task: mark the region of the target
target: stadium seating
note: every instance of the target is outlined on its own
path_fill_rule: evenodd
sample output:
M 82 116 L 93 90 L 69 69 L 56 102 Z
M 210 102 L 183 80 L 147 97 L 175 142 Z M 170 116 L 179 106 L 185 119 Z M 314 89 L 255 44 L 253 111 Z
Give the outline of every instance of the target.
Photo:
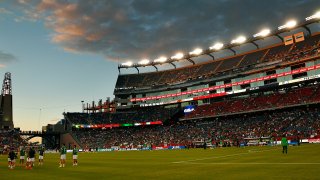
M 301 138 L 307 138 L 317 136 L 320 134 L 320 113 L 316 107 L 302 108 L 275 110 L 271 112 L 265 112 L 258 114 L 248 114 L 236 116 L 215 118 L 216 119 L 197 121 L 181 121 L 170 125 L 166 125 L 139 127 L 129 127 L 108 129 L 104 130 L 96 129 L 78 129 L 73 131 L 74 134 L 85 147 L 90 148 L 102 147 L 109 148 L 112 146 L 136 147 L 147 144 L 156 146 L 171 145 L 187 145 L 197 141 L 209 140 L 213 142 L 228 141 L 232 143 L 239 142 L 244 142 L 246 138 L 251 138 L 268 137 L 272 136 L 279 140 L 283 134 L 287 134 L 289 139 L 298 136 Z
M 278 46 L 271 48 L 270 49 L 265 58 L 264 61 L 272 61 L 281 60 L 288 54 L 290 49 L 293 46 L 291 45 L 285 46 L 281 45 L 283 46 Z
M 237 65 L 243 57 L 244 56 L 237 56 L 239 57 L 229 58 L 227 59 L 222 61 L 221 65 L 220 65 L 216 71 L 218 72 L 222 72 L 228 70 L 233 69 L 237 67 Z
M 251 65 L 256 64 L 260 61 L 267 52 L 267 50 L 261 50 L 256 52 L 248 54 L 247 54 L 243 60 L 241 62 L 239 66 L 239 67 L 243 67 Z
M 119 75 L 116 85 L 116 91 L 131 88 L 147 87 L 151 87 L 155 85 L 161 85 L 183 83 L 189 81 L 194 81 L 195 79 L 211 77 L 221 76 L 221 74 L 225 75 L 232 70 L 236 68 L 245 68 L 251 65 L 263 62 L 279 61 L 283 62 L 290 61 L 295 61 L 299 59 L 311 56 L 319 52 L 318 51 L 320 35 L 316 35 L 308 38 L 304 41 L 292 44 L 287 46 L 281 45 L 277 45 L 273 47 L 266 49 L 258 50 L 254 52 L 243 55 L 232 57 L 225 58 L 220 60 L 211 61 L 181 68 L 170 70 L 155 72 L 136 74 Z
M 7 151 L 11 149 L 9 148 L 15 148 L 15 149 L 19 148 L 19 146 L 28 144 L 20 137 L 19 132 L 20 131 L 12 130 L 0 130 L 0 153 L 4 152 L 2 151 Z
M 234 99 L 217 102 L 211 104 L 207 104 L 197 107 L 196 110 L 185 116 L 186 119 L 208 117 L 206 116 L 226 115 L 232 113 L 246 112 L 250 111 L 259 110 L 264 110 L 272 108 L 283 107 L 308 103 L 315 102 L 319 102 L 319 98 L 320 94 L 318 85 L 314 86 L 294 89 L 290 90 L 287 90 L 287 92 L 279 92 L 272 94 L 265 95 L 238 99 Z
M 67 113 L 65 114 L 65 118 L 71 122 L 71 124 L 101 124 L 122 123 L 137 123 L 146 122 L 161 121 L 165 121 L 168 119 L 177 112 L 177 108 L 173 108 L 167 109 L 169 108 L 155 107 L 145 107 L 147 108 L 142 108 L 125 112 L 109 113 Z

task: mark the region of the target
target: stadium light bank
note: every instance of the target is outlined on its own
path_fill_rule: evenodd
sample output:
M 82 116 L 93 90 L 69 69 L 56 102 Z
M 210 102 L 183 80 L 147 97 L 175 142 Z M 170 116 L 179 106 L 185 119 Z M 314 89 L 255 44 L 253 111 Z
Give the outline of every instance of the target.
M 146 65 L 150 63 L 150 60 L 146 59 L 144 59 L 140 61 L 137 63 L 141 65 Z
M 241 44 L 245 42 L 247 40 L 245 36 L 239 36 L 239 37 L 231 41 L 231 44 Z
M 273 36 L 277 36 L 281 39 L 282 39 L 280 35 L 278 35 L 288 30 L 299 27 L 303 27 L 310 33 L 311 33 L 310 29 L 306 26 L 320 21 L 320 11 L 319 11 L 314 14 L 310 16 L 305 18 L 305 22 L 301 22 L 300 24 L 295 20 L 291 20 L 287 22 L 283 25 L 278 27 L 277 30 L 264 29 L 258 33 L 253 35 L 253 37 L 248 39 L 244 36 L 241 36 L 231 41 L 231 43 L 225 45 L 221 43 L 217 43 L 206 50 L 205 50 L 198 48 L 192 51 L 188 54 L 178 53 L 169 59 L 165 57 L 164 56 L 154 60 L 155 61 L 146 63 L 146 61 L 141 61 L 136 64 L 134 64 L 130 61 L 122 64 L 118 66 L 119 72 L 120 74 L 120 68 L 124 68 L 133 67 L 137 68 L 138 67 L 151 65 L 154 66 L 157 64 L 167 63 L 174 64 L 171 62 L 184 59 L 190 60 L 190 57 L 200 56 L 205 54 L 210 55 L 210 52 L 219 51 L 217 50 L 226 49 L 232 49 L 232 47 L 237 46 L 241 44 L 248 43 L 250 43 L 257 44 L 253 41 L 255 41 L 265 37 Z
M 131 67 L 133 64 L 133 62 L 129 61 L 124 63 L 120 64 L 123 66 Z
M 320 11 L 319 11 L 313 15 L 306 18 L 305 17 L 306 21 L 308 21 L 314 19 L 320 19 Z
M 258 33 L 253 35 L 254 38 L 259 37 L 265 37 L 269 35 L 271 31 L 270 29 L 264 29 Z
M 184 54 L 182 53 L 179 53 L 175 54 L 175 55 L 171 57 L 171 59 L 175 59 L 178 60 L 183 58 L 184 56 Z
M 280 30 L 288 28 L 290 29 L 296 26 L 297 25 L 297 21 L 293 20 L 288 21 L 286 24 L 285 24 L 281 26 L 278 27 L 278 30 Z
M 188 53 L 191 55 L 199 55 L 204 51 L 200 48 L 196 48 L 196 49 Z
M 154 60 L 155 63 L 163 63 L 167 61 L 167 57 L 162 56 L 162 57 L 159 58 Z
M 224 44 L 222 43 L 217 43 L 212 46 L 208 48 L 211 50 L 221 50 L 219 49 L 223 48 Z

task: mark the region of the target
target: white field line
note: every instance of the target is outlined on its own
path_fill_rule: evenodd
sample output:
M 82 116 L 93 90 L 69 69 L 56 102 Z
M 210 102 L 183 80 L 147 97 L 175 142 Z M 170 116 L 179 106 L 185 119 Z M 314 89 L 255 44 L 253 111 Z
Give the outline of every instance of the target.
M 276 148 L 272 149 L 259 151 L 251 150 L 247 150 L 250 152 L 244 153 L 240 153 L 228 155 L 223 156 L 219 156 L 204 158 L 199 159 L 187 160 L 183 161 L 171 162 L 174 163 L 178 164 L 181 163 L 187 163 L 192 162 L 205 160 L 212 159 L 216 159 L 230 157 L 236 156 L 245 155 L 253 153 L 263 152 L 275 150 L 277 150 L 280 148 Z
M 252 162 L 254 163 L 249 162 L 237 163 L 216 163 L 212 162 L 206 163 L 190 162 L 186 162 L 184 163 L 191 164 L 201 164 L 205 165 L 206 164 L 223 165 L 320 165 L 320 163 L 262 163 L 264 162 L 260 163 L 256 163 Z

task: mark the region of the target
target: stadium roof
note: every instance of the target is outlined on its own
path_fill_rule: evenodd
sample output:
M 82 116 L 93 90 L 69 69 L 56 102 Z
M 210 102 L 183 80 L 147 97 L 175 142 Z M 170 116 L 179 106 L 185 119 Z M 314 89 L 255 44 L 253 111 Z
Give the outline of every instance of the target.
M 276 36 L 283 42 L 283 38 L 280 34 L 291 31 L 291 30 L 299 28 L 304 28 L 311 36 L 311 31 L 308 25 L 320 22 L 320 12 L 318 12 L 313 15 L 306 18 L 304 22 L 298 23 L 293 20 L 289 21 L 285 24 L 273 30 L 265 29 L 249 38 L 242 36 L 240 36 L 227 44 L 223 44 L 218 42 L 214 45 L 205 50 L 198 48 L 192 51 L 187 54 L 179 53 L 169 58 L 165 57 L 161 57 L 153 61 L 149 61 L 143 60 L 138 63 L 128 62 L 117 65 L 120 74 L 120 69 L 125 68 L 136 68 L 139 74 L 139 67 L 153 66 L 158 72 L 157 64 L 158 65 L 167 63 L 171 64 L 176 69 L 176 65 L 172 62 L 186 60 L 194 65 L 195 63 L 191 58 L 207 55 L 211 57 L 214 61 L 215 57 L 211 53 L 217 52 L 223 50 L 231 50 L 236 56 L 236 52 L 233 48 L 241 45 L 250 43 L 254 45 L 259 49 L 259 45 L 255 42 L 269 37 Z

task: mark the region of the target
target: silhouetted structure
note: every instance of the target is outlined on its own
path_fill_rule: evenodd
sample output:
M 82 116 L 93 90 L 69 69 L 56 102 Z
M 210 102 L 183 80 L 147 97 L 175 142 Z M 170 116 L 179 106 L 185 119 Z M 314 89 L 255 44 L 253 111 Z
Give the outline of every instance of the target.
M 7 72 L 4 77 L 1 95 L 0 98 L 0 129 L 12 129 L 14 128 L 13 121 L 12 101 L 12 94 L 11 77 L 11 73 Z

